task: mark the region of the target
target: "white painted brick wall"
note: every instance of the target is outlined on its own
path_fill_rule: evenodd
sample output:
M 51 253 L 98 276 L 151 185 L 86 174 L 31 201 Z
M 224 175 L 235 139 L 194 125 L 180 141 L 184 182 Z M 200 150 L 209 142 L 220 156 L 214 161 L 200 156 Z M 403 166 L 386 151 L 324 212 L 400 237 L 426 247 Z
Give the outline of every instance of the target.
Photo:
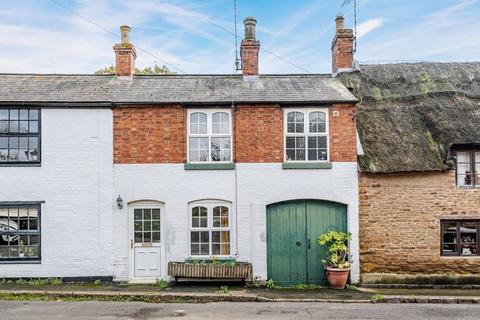
M 44 277 L 111 276 L 113 261 L 113 238 L 112 211 L 114 204 L 112 200 L 113 179 L 112 120 L 112 111 L 108 109 L 67 109 L 42 109 L 42 167 L 0 167 L 1 184 L 0 201 L 43 201 L 41 216 L 42 259 L 40 264 L 0 264 L 0 277 Z
M 204 199 L 220 199 L 232 202 L 234 220 L 238 210 L 237 235 L 234 229 L 232 241 L 234 254 L 238 249 L 238 260 L 253 262 L 255 276 L 265 278 L 267 274 L 266 257 L 266 205 L 276 202 L 297 199 L 316 199 L 329 200 L 347 204 L 349 230 L 354 234 L 351 246 L 354 261 L 351 279 L 355 282 L 359 280 L 358 249 L 358 180 L 356 163 L 334 163 L 332 170 L 283 170 L 280 163 L 268 164 L 236 164 L 236 171 L 185 171 L 183 164 L 138 165 L 128 164 L 115 165 L 115 195 L 120 194 L 126 203 L 139 200 L 154 200 L 164 202 L 166 213 L 166 261 L 183 261 L 188 255 L 189 246 L 188 241 L 189 223 L 188 202 Z M 128 205 L 122 210 L 116 210 L 114 214 L 115 246 L 114 275 L 117 280 L 128 280 L 128 244 L 127 219 Z M 165 265 L 162 276 L 167 277 Z M 238 248 L 234 237 L 238 235 Z

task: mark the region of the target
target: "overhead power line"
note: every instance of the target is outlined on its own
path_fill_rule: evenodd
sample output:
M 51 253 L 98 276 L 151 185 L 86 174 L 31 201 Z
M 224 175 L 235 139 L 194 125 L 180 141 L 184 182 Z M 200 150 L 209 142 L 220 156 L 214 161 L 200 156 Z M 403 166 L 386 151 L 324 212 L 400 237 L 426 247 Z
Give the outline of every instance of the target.
M 95 26 L 109 34 L 115 36 L 113 37 L 118 38 L 118 35 L 99 24 L 92 20 L 80 14 L 71 8 L 60 3 L 55 0 L 49 0 L 53 3 L 71 12 L 77 16 Z M 171 63 L 144 49 L 138 46 L 135 46 L 138 50 L 143 52 L 147 54 L 166 65 L 182 73 L 186 74 L 187 73 L 180 68 Z
M 118 39 L 118 35 L 104 27 L 90 18 L 84 16 L 73 9 L 55 0 L 49 0 L 53 3 L 60 7 L 71 12 L 77 16 L 93 25 Z M 139 50 L 147 54 L 166 65 L 184 74 L 188 74 L 185 71 L 164 59 L 154 54 L 149 51 L 138 46 L 134 46 Z M 307 73 L 311 74 L 310 71 L 298 65 L 287 59 L 282 57 L 267 49 L 260 47 L 260 51 L 261 50 L 270 55 L 294 67 Z M 205 21 L 214 26 L 230 34 L 235 36 L 236 40 L 241 38 L 233 32 L 223 27 L 212 21 L 207 19 Z

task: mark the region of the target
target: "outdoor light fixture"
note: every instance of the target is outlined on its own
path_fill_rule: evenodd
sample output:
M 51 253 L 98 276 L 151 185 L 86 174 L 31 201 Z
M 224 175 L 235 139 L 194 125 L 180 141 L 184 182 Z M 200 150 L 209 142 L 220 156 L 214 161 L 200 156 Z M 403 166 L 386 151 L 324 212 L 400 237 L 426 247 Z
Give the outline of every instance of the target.
M 117 205 L 118 209 L 122 209 L 123 207 L 123 200 L 120 195 L 119 195 L 117 199 L 116 200 Z

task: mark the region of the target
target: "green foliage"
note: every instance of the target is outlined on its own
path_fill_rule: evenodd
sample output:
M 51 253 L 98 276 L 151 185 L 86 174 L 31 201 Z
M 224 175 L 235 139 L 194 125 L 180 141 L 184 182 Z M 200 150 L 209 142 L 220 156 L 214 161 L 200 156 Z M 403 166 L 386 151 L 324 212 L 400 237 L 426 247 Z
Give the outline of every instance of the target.
M 164 65 L 159 67 L 156 63 L 153 67 L 146 67 L 141 69 L 139 68 L 135 68 L 135 74 L 138 75 L 153 75 L 172 74 L 176 74 L 176 73 L 168 69 L 169 68 Z M 116 70 L 115 66 L 111 65 L 103 68 L 98 69 L 98 70 L 94 73 L 98 75 L 107 74 L 115 74 Z
M 309 290 L 320 289 L 321 287 L 317 285 L 311 284 L 297 284 L 295 287 L 295 289 L 302 290 Z
M 169 285 L 167 281 L 162 278 L 156 278 L 155 285 L 161 289 L 166 289 Z
M 255 277 L 252 281 L 251 286 L 255 288 L 259 288 L 260 286 L 260 279 L 259 277 Z
M 57 286 L 63 284 L 63 283 L 62 279 L 58 278 L 37 278 L 28 280 L 20 278 L 15 281 L 16 286 L 17 285 L 28 286 L 49 286 L 47 285 L 53 286 Z M 8 283 L 12 283 L 12 280 L 6 281 L 6 279 L 3 279 L 1 283 L 4 284 Z
M 225 286 L 221 286 L 220 288 L 223 293 L 229 293 L 230 290 L 229 290 L 228 286 L 224 285 Z
M 18 285 L 28 285 L 29 283 L 29 281 L 25 279 L 19 278 L 21 279 L 18 279 L 14 282 Z
M 273 280 L 272 279 L 268 279 L 266 282 L 266 288 L 270 290 L 272 290 L 276 288 L 276 286 Z
M 186 259 L 186 263 L 189 264 L 193 264 L 198 265 L 196 264 L 203 265 L 209 264 L 218 265 L 237 266 L 239 263 L 233 259 L 221 259 L 213 255 L 211 259 L 196 259 L 192 258 Z
M 348 241 L 351 240 L 351 233 L 347 233 L 335 231 L 332 230 L 319 236 L 318 241 L 319 244 L 328 247 L 328 255 L 327 259 L 322 260 L 323 264 L 326 266 L 339 269 L 347 269 L 350 267 Z
M 372 296 L 371 295 L 370 300 L 375 301 L 383 300 L 385 298 L 384 296 L 379 294 L 376 294 Z

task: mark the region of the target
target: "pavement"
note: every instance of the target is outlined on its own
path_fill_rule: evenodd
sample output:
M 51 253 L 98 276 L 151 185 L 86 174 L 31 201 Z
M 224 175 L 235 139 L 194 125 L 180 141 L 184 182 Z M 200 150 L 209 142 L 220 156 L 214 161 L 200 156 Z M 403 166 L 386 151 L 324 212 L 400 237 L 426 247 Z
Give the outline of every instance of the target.
M 350 304 L 340 303 L 302 303 L 270 302 L 262 303 L 250 302 L 238 303 L 226 302 L 199 304 L 154 304 L 138 302 L 98 302 L 94 301 L 82 302 L 76 302 L 0 301 L 0 320 L 52 320 L 56 319 L 85 320 L 93 319 L 112 320 L 122 319 L 129 320 L 170 319 L 257 319 L 375 319 L 397 319 L 401 320 L 430 319 L 440 320 L 447 319 L 478 320 L 480 312 L 480 305 L 444 304 L 439 305 L 429 304 L 383 304 L 361 303 Z

